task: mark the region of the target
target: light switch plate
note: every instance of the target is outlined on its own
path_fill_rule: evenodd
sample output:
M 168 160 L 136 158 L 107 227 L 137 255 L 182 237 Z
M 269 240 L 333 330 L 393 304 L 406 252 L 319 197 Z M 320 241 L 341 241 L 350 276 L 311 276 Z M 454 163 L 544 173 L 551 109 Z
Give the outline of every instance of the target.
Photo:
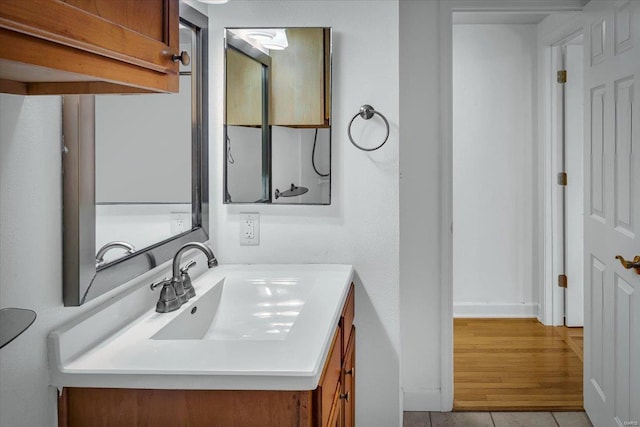
M 259 213 L 239 213 L 239 237 L 240 245 L 244 246 L 249 245 L 260 245 L 260 222 Z

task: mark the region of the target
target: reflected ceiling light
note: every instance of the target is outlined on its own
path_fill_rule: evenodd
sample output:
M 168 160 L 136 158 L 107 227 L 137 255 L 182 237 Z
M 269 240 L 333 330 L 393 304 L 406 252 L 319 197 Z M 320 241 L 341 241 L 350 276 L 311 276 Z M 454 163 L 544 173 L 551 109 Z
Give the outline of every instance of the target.
M 271 41 L 267 42 L 261 42 L 262 46 L 268 49 L 273 50 L 283 50 L 288 46 L 281 42 Z
M 288 46 L 288 42 L 286 34 L 285 29 L 276 29 L 274 38 L 271 40 L 260 41 L 263 47 L 272 50 L 283 50 Z
M 197 0 L 200 2 L 210 4 L 224 4 L 228 2 L 230 0 Z
M 273 40 L 276 35 L 276 31 L 269 29 L 251 29 L 246 32 L 247 36 L 248 36 L 260 42 L 269 41 Z

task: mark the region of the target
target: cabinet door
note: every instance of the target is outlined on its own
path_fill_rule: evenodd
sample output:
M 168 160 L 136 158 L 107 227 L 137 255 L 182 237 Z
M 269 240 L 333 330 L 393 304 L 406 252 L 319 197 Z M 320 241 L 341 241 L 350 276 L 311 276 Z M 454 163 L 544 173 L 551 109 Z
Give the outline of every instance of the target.
M 343 368 L 343 379 L 342 383 L 344 386 L 343 393 L 344 411 L 344 427 L 355 427 L 355 376 L 356 372 L 355 365 L 355 327 L 352 327 L 349 343 L 348 342 Z
M 340 380 L 342 376 L 341 338 L 341 328 L 338 327 L 334 336 L 331 346 L 318 387 L 314 392 L 314 405 L 316 406 L 314 410 L 314 426 L 320 426 L 322 427 L 331 426 L 334 421 L 336 406 L 341 406 L 340 396 L 342 392 Z
M 57 83 L 64 82 L 68 86 L 99 82 L 105 84 L 122 84 L 136 88 L 168 92 L 178 92 L 178 64 L 172 61 L 172 55 L 179 53 L 179 11 L 178 0 L 113 1 L 109 0 L 1 0 L 0 9 L 0 57 L 4 78 L 20 82 Z M 78 93 L 73 90 L 68 90 L 64 93 Z
M 342 344 L 343 360 L 346 355 L 348 344 L 351 337 L 352 328 L 354 320 L 355 311 L 354 300 L 355 300 L 354 293 L 354 284 L 352 283 L 343 309 L 342 316 L 342 329 L 343 333 L 342 340 Z
M 325 37 L 323 28 L 288 28 L 286 33 L 289 45 L 285 50 L 269 52 L 272 58 L 271 71 L 270 104 L 270 124 L 285 126 L 307 126 L 322 127 L 328 125 L 325 92 Z
M 341 402 L 342 398 L 341 389 L 342 391 L 341 385 L 339 384 L 335 394 L 330 414 L 329 419 L 326 425 L 328 427 L 342 427 L 343 421 L 343 406 Z
M 230 125 L 260 127 L 263 122 L 262 113 L 263 67 L 261 63 L 242 53 L 232 48 L 228 48 L 226 52 L 226 120 L 225 124 Z

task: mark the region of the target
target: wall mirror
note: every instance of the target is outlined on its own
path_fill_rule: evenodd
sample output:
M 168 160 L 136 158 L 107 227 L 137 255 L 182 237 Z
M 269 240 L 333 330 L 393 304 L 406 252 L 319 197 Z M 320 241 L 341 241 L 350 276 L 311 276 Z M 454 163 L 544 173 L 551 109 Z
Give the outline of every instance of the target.
M 225 146 L 224 183 L 224 203 L 311 204 L 328 205 L 331 201 L 331 28 L 298 28 L 226 28 L 225 33 L 225 109 L 224 130 Z
M 64 226 L 63 246 L 64 305 L 80 305 L 144 273 L 171 258 L 182 244 L 191 241 L 204 241 L 208 239 L 207 48 L 207 17 L 180 3 L 180 47 L 190 56 L 190 63 L 180 66 L 180 91 L 174 94 L 128 94 L 64 96 L 63 101 L 63 125 L 65 149 L 63 156 L 63 186 Z

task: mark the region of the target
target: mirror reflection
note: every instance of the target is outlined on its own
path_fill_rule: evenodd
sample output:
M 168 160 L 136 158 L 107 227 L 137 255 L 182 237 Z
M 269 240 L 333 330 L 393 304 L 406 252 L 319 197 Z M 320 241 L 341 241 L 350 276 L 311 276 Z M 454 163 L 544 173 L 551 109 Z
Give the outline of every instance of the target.
M 172 94 L 124 95 L 101 95 L 95 97 L 95 138 L 96 266 L 101 267 L 113 261 L 146 248 L 171 237 L 192 230 L 192 83 L 191 66 L 180 66 L 180 93 Z M 192 58 L 193 30 L 181 24 L 180 31 L 181 51 L 187 51 Z
M 330 204 L 331 172 L 331 30 L 327 28 L 235 28 L 226 30 L 225 81 L 225 174 L 224 203 L 323 204 Z
M 78 306 L 106 293 L 168 261 L 186 242 L 203 242 L 208 240 L 209 221 L 208 154 L 208 18 L 185 4 L 180 4 L 180 45 L 187 65 L 179 68 L 179 94 L 117 95 L 68 95 L 63 97 L 62 110 L 65 151 L 62 157 L 63 179 L 63 298 L 65 306 Z M 191 59 L 187 63 L 185 50 Z

